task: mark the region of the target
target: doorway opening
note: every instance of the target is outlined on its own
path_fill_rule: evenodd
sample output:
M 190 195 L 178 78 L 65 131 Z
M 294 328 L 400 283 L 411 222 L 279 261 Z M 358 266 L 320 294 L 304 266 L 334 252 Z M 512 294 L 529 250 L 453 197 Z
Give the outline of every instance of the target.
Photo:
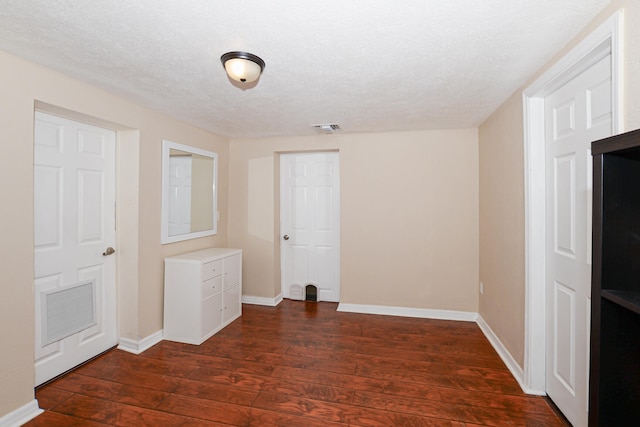
M 546 285 L 547 265 L 546 234 L 547 226 L 545 206 L 547 197 L 545 163 L 545 98 L 607 56 L 611 56 L 611 83 L 612 133 L 617 134 L 621 128 L 621 104 L 620 87 L 622 66 L 620 45 L 621 35 L 620 28 L 622 15 L 620 11 L 604 23 L 523 92 L 525 140 L 525 238 L 526 243 L 525 280 L 526 303 L 525 312 L 525 346 L 523 388 L 529 394 L 546 394 L 547 387 L 546 380 L 547 361 L 546 357 L 547 327 L 547 298 Z
M 318 288 L 316 285 L 312 284 L 307 284 L 305 287 L 305 296 L 304 300 L 308 302 L 318 302 Z
M 340 184 L 339 153 L 335 151 L 324 152 L 280 153 L 280 244 L 281 286 L 283 298 L 311 301 L 339 302 L 340 294 Z
M 116 279 L 116 258 L 111 256 L 116 240 L 116 233 L 114 209 L 116 197 L 116 131 L 36 110 L 34 116 L 34 188 L 34 274 L 35 356 L 34 365 L 36 386 L 48 381 L 117 344 Z

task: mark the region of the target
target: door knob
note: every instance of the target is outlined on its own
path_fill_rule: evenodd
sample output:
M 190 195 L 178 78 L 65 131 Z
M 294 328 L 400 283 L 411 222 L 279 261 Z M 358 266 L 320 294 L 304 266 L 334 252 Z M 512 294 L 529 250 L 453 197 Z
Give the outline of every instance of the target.
M 111 247 L 108 247 L 102 255 L 104 256 L 108 256 L 113 254 L 114 252 L 115 254 L 115 249 Z
M 283 238 L 285 240 L 289 240 L 290 237 L 288 235 L 284 235 Z

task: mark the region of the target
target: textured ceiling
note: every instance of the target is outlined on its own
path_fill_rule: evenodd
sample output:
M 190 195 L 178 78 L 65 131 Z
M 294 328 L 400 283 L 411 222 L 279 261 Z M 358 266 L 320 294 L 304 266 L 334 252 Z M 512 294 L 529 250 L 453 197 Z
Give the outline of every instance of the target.
M 607 4 L 609 0 L 341 0 L 306 1 L 266 0 L 225 1 L 203 0 L 0 0 L 0 49 L 47 66 L 213 132 L 230 137 L 252 137 L 313 134 L 312 124 L 339 123 L 344 132 L 367 132 L 474 127 L 479 125 L 539 68 L 557 52 Z M 241 89 L 228 79 L 218 58 L 231 49 L 248 51 L 264 58 L 267 67 L 256 86 Z

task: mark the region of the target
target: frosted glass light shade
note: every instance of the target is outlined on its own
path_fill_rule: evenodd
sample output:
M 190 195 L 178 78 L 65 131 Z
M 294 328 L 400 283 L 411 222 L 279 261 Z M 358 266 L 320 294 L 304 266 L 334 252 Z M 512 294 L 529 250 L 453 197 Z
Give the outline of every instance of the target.
M 222 55 L 221 60 L 227 73 L 232 80 L 244 83 L 248 83 L 256 81 L 260 76 L 265 66 L 264 60 L 252 54 L 244 52 L 230 52 Z

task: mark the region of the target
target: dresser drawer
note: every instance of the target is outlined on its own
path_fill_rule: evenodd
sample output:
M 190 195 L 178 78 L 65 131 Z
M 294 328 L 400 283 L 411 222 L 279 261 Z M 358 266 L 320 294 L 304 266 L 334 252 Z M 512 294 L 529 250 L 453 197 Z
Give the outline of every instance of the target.
M 218 293 L 222 290 L 222 274 L 202 282 L 202 298 L 203 300 L 209 297 Z
M 222 260 L 211 261 L 213 262 L 204 263 L 202 269 L 203 267 L 202 280 L 204 281 L 210 279 L 214 277 L 222 274 L 223 270 L 223 260 Z

